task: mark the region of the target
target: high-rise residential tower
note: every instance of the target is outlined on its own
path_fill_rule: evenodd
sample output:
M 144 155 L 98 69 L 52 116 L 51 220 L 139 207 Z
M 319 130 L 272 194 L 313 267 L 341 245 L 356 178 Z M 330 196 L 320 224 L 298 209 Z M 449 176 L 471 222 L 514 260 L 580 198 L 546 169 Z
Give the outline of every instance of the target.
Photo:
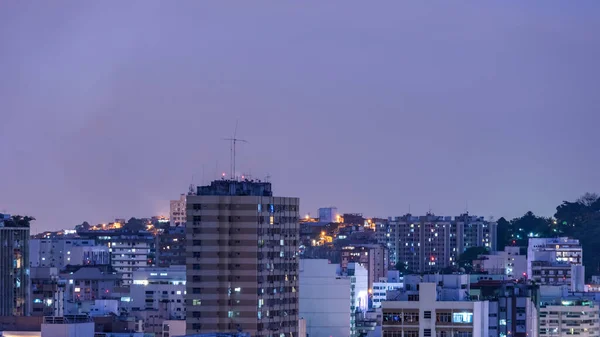
M 30 234 L 30 227 L 18 227 L 19 225 L 12 222 L 8 216 L 0 214 L 0 316 L 24 316 L 29 314 L 29 287 L 29 251 L 28 242 Z
M 497 224 L 492 221 L 485 221 L 483 217 L 472 216 L 467 214 L 454 217 L 429 214 L 425 216 L 414 216 L 408 214 L 404 216 L 390 218 L 387 224 L 376 226 L 378 233 L 378 242 L 389 244 L 391 262 L 395 264 L 399 263 L 404 264 L 405 268 L 412 272 L 426 272 L 440 270 L 447 267 L 455 267 L 461 254 L 467 249 L 473 247 L 485 247 L 492 251 L 496 251 Z
M 206 186 L 198 186 L 196 195 L 187 195 L 186 254 L 187 275 L 186 318 L 187 334 L 242 331 L 253 336 L 297 336 L 298 322 L 298 284 L 299 198 L 273 197 L 270 183 L 257 181 L 217 180 Z

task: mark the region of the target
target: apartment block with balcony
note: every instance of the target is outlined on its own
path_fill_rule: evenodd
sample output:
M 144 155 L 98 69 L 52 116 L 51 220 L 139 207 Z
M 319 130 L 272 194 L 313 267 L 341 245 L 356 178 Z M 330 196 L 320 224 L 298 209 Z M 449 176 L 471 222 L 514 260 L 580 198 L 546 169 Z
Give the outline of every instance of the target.
M 590 300 L 572 299 L 552 299 L 547 301 L 542 300 L 540 308 L 539 321 L 539 337 L 569 337 L 573 336 L 588 337 L 600 337 L 599 308 L 597 304 Z

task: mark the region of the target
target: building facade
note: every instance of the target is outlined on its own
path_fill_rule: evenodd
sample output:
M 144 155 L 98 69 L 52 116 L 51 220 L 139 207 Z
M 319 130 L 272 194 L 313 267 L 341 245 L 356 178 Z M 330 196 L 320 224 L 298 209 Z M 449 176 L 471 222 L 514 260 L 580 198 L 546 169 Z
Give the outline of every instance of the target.
M 186 317 L 188 334 L 218 332 L 234 332 L 239 330 L 249 333 L 253 336 L 296 335 L 298 327 L 298 251 L 299 229 L 298 224 L 299 198 L 273 197 L 270 183 L 253 181 L 219 180 L 208 186 L 198 187 L 196 195 L 187 195 L 186 253 L 187 275 Z
M 0 227 L 0 316 L 25 316 L 29 314 L 30 310 L 29 247 L 28 243 L 30 234 L 30 227 L 6 227 L 3 221 Z
M 170 218 L 169 218 L 171 226 L 184 226 L 187 220 L 186 213 L 186 194 L 181 194 L 179 200 L 170 200 Z

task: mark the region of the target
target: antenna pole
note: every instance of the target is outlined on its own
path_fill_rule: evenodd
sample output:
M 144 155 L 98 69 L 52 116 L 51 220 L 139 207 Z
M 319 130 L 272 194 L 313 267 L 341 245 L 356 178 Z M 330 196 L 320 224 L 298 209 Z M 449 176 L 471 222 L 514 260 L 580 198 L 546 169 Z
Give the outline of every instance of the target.
M 237 142 L 249 143 L 248 142 L 248 141 L 241 139 L 236 138 L 237 132 L 237 127 L 238 123 L 236 120 L 236 125 L 234 131 L 233 137 L 224 139 L 225 140 L 231 141 L 231 148 L 230 152 L 231 162 L 231 179 L 234 180 L 236 179 L 236 172 L 235 174 L 236 166 L 236 148 Z

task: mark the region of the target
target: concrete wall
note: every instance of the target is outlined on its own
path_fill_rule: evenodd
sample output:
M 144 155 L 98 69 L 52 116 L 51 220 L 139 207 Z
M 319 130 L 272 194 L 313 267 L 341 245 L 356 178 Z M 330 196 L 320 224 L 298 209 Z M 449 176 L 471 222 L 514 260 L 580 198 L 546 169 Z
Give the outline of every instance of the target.
M 350 278 L 337 276 L 337 264 L 330 264 L 328 260 L 316 260 L 305 259 L 300 261 L 299 286 L 299 308 L 300 316 L 306 320 L 306 334 L 311 337 L 327 337 L 331 336 L 342 337 L 349 337 L 351 324 L 351 303 Z

